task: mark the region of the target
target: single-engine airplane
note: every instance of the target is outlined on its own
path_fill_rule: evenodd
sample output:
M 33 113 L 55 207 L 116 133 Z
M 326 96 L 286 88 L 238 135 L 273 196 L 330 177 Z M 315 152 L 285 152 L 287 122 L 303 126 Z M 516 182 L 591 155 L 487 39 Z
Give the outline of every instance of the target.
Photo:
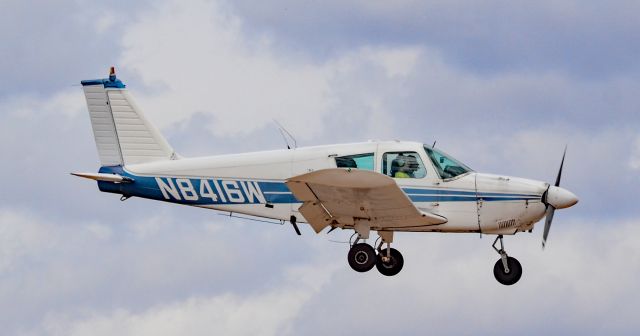
M 81 81 L 87 104 L 101 166 L 98 173 L 71 173 L 77 176 L 96 180 L 100 191 L 120 194 L 123 201 L 132 196 L 144 198 L 290 222 L 299 235 L 298 223 L 308 223 L 317 234 L 327 227 L 354 230 L 347 258 L 349 265 L 357 272 L 367 272 L 375 266 L 382 275 L 391 276 L 398 274 L 404 265 L 402 253 L 391 247 L 395 232 L 411 232 L 476 233 L 497 235 L 492 246 L 500 256 L 493 269 L 495 278 L 504 285 L 513 285 L 521 278 L 522 268 L 518 260 L 508 255 L 503 246 L 503 236 L 531 230 L 537 222 L 546 216 L 542 244 L 544 249 L 555 210 L 573 206 L 579 201 L 573 193 L 560 187 L 564 155 L 554 184 L 527 179 L 478 173 L 439 149 L 416 142 L 392 141 L 374 141 L 194 158 L 184 158 L 177 154 L 157 129 L 144 116 L 112 67 L 108 78 Z M 379 243 L 367 244 L 372 230 L 377 232 Z

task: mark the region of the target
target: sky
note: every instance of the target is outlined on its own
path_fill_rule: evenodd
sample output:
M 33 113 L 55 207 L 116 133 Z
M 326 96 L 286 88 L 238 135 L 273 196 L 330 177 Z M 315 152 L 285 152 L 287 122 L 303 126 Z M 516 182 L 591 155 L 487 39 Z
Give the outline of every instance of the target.
M 640 213 L 635 192 L 640 189 L 640 4 L 635 1 L 392 1 L 364 0 L 318 1 L 175 0 L 94 2 L 86 0 L 30 1 L 3 0 L 0 4 L 0 133 L 1 175 L 5 177 L 0 200 L 0 323 L 3 335 L 212 335 L 439 334 L 444 335 L 639 334 L 640 260 Z M 405 269 L 395 277 L 353 272 L 346 263 L 348 231 L 316 234 L 305 225 L 299 238 L 289 225 L 276 225 L 220 216 L 216 212 L 137 199 L 121 202 L 117 195 L 100 193 L 94 183 L 69 176 L 72 171 L 96 171 L 100 167 L 79 80 L 105 77 L 113 64 L 149 119 L 158 126 L 178 153 L 186 157 L 285 148 L 273 119 L 283 124 L 302 146 L 384 139 L 398 139 L 434 143 L 477 171 L 554 181 L 565 144 L 568 148 L 561 185 L 579 195 L 578 205 L 556 213 L 546 249 L 541 251 L 541 228 L 504 238 L 508 253 L 523 263 L 523 277 L 514 287 L 497 284 L 491 272 L 498 255 L 490 248 L 494 237 L 474 234 L 397 234 L 393 245 L 405 255 Z

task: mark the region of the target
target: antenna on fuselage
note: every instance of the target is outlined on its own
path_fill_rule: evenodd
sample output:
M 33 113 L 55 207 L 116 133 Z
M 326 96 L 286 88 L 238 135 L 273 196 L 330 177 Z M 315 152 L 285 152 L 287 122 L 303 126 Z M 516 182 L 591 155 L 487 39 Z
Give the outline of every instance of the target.
M 436 148 L 435 147 L 437 141 L 434 141 L 433 146 L 432 144 L 432 148 Z
M 273 121 L 277 126 L 280 133 L 287 146 L 287 150 L 292 148 L 290 141 L 290 139 L 293 143 L 293 148 L 297 148 L 297 142 L 295 138 L 275 119 L 273 119 Z

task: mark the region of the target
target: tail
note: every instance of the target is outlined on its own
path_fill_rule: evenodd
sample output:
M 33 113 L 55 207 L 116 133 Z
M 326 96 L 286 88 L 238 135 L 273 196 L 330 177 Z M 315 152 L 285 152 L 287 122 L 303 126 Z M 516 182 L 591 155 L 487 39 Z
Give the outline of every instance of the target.
M 96 144 L 100 160 L 102 166 L 120 166 L 166 160 L 174 160 L 180 158 L 158 130 L 145 117 L 137 106 L 123 83 L 116 76 L 113 66 L 107 79 L 85 80 L 81 81 L 86 99 Z

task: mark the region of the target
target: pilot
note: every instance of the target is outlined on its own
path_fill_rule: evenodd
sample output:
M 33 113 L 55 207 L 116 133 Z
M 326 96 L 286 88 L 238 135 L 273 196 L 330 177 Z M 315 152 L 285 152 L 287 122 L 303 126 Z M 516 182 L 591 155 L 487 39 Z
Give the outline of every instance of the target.
M 419 165 L 415 156 L 411 155 L 406 156 L 401 154 L 392 162 L 392 165 L 398 167 L 394 175 L 395 178 L 414 178 L 414 172 L 418 169 Z

